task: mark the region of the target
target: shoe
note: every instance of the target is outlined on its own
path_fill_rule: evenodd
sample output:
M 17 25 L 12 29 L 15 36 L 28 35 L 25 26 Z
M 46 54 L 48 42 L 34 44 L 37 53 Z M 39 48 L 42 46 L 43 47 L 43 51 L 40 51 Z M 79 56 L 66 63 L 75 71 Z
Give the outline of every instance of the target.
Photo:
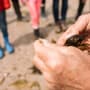
M 1 47 L 0 50 L 0 58 L 1 60 L 4 56 L 4 53 Z
M 13 53 L 14 52 L 14 48 L 13 47 L 10 43 L 8 39 L 8 37 L 4 37 L 5 47 L 8 52 L 9 53 Z
M 40 37 L 40 33 L 39 29 L 34 29 L 34 34 L 36 37 Z
M 42 34 L 41 36 L 39 29 L 35 29 L 34 31 L 34 35 L 38 38 L 44 38 Z
M 66 21 L 62 21 L 60 20 L 56 22 L 56 24 L 60 29 L 61 31 L 65 31 L 67 28 L 65 22 Z
M 17 16 L 17 21 L 22 21 L 23 16 L 22 18 L 22 16 L 18 17 Z
M 9 53 L 13 53 L 14 52 L 14 48 L 13 47 L 10 43 L 6 43 L 5 45 L 6 49 L 8 52 Z

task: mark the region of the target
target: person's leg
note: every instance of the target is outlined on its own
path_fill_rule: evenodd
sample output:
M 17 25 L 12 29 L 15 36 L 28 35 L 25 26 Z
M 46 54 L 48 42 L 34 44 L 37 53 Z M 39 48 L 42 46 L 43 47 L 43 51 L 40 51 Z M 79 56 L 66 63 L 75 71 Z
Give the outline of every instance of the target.
M 77 12 L 77 14 L 75 18 L 76 19 L 80 16 L 82 12 L 85 5 L 85 1 L 84 3 L 83 0 L 79 0 L 79 6 Z
M 46 1 L 47 0 L 42 0 L 41 9 L 41 15 L 42 17 L 46 17 L 45 7 Z
M 2 49 L 0 45 L 0 59 L 3 58 L 4 54 L 3 50 Z M 4 12 L 0 12 L 0 29 L 1 31 L 1 27 L 2 19 L 1 21 L 2 17 L 2 13 Z
M 53 12 L 54 20 L 57 26 L 58 25 L 60 29 L 60 31 L 62 31 L 66 30 L 66 26 L 64 24 L 59 18 L 59 0 L 53 0 Z M 65 9 L 64 14 L 66 14 L 66 7 L 63 6 L 64 11 Z M 66 4 L 67 6 L 67 4 L 66 0 L 63 1 L 64 6 Z M 65 18 L 65 15 L 63 15 L 63 18 Z
M 40 11 L 41 7 L 40 9 L 41 5 L 41 1 L 43 0 L 37 0 L 36 6 L 37 12 L 37 21 L 36 21 L 39 27 L 40 21 Z M 38 37 L 41 36 L 40 33 L 39 28 L 34 31 L 34 32 Z
M 12 2 L 15 12 L 17 16 L 17 18 L 18 20 L 22 20 L 22 15 L 20 9 L 19 0 L 12 0 Z
M 55 23 L 59 21 L 59 0 L 53 0 L 53 15 Z
M 67 29 L 67 26 L 65 22 L 67 13 L 68 5 L 68 0 L 62 0 L 62 3 L 61 14 L 60 27 L 61 30 L 64 31 Z
M 6 49 L 9 53 L 11 53 L 15 50 L 14 49 L 10 43 L 9 41 L 7 28 L 6 15 L 5 11 L 1 11 L 3 12 L 0 12 L 0 26 L 3 36 Z
M 66 19 L 67 12 L 68 6 L 68 0 L 62 0 L 62 4 L 61 13 L 61 20 L 65 21 Z
M 34 34 L 38 37 L 39 37 L 39 26 L 40 12 L 40 6 L 39 5 L 41 5 L 41 0 L 32 0 L 34 1 L 30 0 L 29 1 L 28 5 L 29 7 L 30 13 L 32 21 L 32 26 L 34 30 Z M 40 4 L 39 3 L 38 7 L 37 6 L 38 1 Z

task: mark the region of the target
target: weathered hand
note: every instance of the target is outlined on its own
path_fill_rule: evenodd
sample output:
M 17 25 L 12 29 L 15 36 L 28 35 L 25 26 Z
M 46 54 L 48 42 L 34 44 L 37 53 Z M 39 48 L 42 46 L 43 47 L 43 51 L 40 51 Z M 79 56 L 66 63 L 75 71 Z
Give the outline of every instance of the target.
M 61 45 L 61 47 L 57 45 L 51 44 L 44 40 L 45 41 L 38 41 L 40 40 L 36 41 L 34 45 L 35 49 L 35 56 L 34 63 L 38 69 L 40 69 L 44 76 L 47 82 L 47 86 L 48 85 L 50 90 L 90 90 L 90 57 L 89 55 L 84 53 L 78 49 L 73 47 L 62 47 Z
M 88 14 L 80 16 L 78 20 L 77 20 L 75 24 L 73 24 L 70 28 L 69 26 L 68 30 L 61 35 L 57 43 L 60 45 L 64 45 L 67 39 L 74 35 L 76 35 L 80 34 L 84 31 L 88 31 L 90 33 L 90 14 Z M 87 42 L 90 44 L 90 34 L 89 36 L 86 41 Z

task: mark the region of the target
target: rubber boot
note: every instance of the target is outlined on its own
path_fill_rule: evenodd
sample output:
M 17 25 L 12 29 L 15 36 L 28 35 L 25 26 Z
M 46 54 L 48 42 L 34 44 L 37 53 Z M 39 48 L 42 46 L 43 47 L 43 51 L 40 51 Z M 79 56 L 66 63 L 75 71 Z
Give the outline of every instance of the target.
M 38 39 L 40 37 L 40 33 L 39 29 L 34 29 L 34 34 Z
M 14 52 L 14 48 L 13 47 L 10 43 L 8 39 L 8 37 L 4 37 L 4 39 L 5 47 L 8 53 L 13 53 Z
M 1 47 L 0 48 L 0 58 L 1 60 L 4 56 L 4 53 Z

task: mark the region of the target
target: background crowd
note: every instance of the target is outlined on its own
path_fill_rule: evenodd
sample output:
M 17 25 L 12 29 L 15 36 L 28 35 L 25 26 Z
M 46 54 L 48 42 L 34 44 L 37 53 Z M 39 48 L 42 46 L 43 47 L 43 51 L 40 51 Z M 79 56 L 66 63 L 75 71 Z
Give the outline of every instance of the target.
M 20 6 L 20 1 L 22 2 L 22 4 L 26 5 L 28 8 L 29 13 L 30 13 L 32 25 L 33 30 L 34 34 L 37 38 L 41 37 L 41 38 L 43 37 L 41 33 L 40 32 L 40 16 L 46 18 L 47 16 L 46 4 L 46 0 L 21 0 L 19 1 L 20 0 L 0 0 L 0 28 L 3 35 L 3 37 L 5 45 L 6 50 L 10 53 L 14 52 L 14 49 L 9 40 L 8 35 L 7 25 L 6 16 L 6 10 L 10 8 L 11 7 L 11 3 L 12 3 L 14 10 L 16 14 L 18 22 L 19 21 L 23 21 L 24 18 L 23 18 Z M 60 27 L 61 30 L 66 30 L 66 20 L 68 9 L 68 0 L 62 0 L 61 13 L 61 15 L 59 15 L 59 0 L 53 0 L 52 7 L 52 13 L 55 24 Z M 78 3 L 79 3 L 76 16 L 75 15 L 75 20 L 81 15 L 84 8 L 85 4 L 87 0 L 79 0 Z M 0 46 L 0 57 L 1 59 L 4 55 L 4 52 L 2 48 Z

